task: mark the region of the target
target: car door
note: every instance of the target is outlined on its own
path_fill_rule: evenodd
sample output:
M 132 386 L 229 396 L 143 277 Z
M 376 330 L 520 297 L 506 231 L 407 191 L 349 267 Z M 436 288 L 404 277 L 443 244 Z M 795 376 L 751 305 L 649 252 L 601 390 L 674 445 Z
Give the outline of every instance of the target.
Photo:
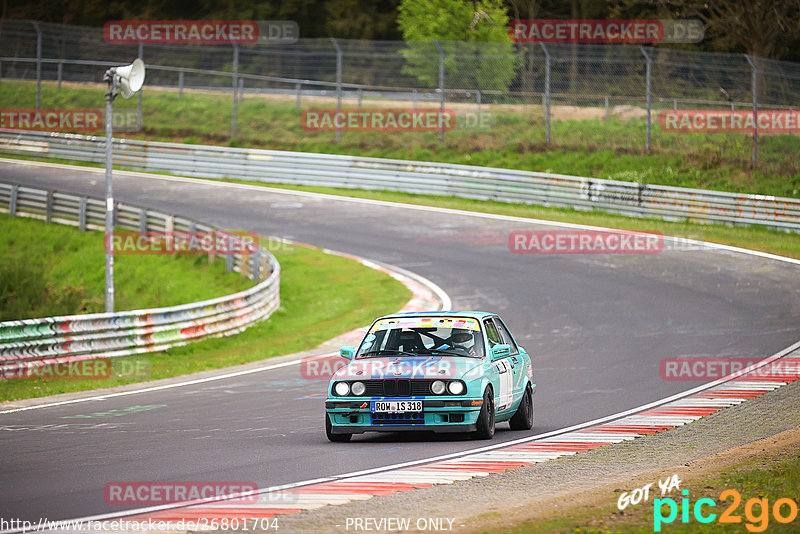
M 495 405 L 498 412 L 508 409 L 511 405 L 513 400 L 514 381 L 513 370 L 509 357 L 505 357 L 493 361 L 492 366 L 498 374 L 499 383 L 498 386 L 499 391 L 495 392 Z M 484 327 L 489 345 L 490 352 L 493 346 L 503 343 L 495 324 L 491 318 L 484 320 Z
M 495 327 L 500 339 L 501 343 L 508 344 L 510 348 L 510 353 L 507 359 L 511 367 L 513 379 L 513 392 L 515 401 L 523 395 L 523 383 L 526 372 L 524 366 L 524 362 L 520 354 L 519 349 L 509 331 L 505 325 L 499 317 L 494 317 L 493 320 Z

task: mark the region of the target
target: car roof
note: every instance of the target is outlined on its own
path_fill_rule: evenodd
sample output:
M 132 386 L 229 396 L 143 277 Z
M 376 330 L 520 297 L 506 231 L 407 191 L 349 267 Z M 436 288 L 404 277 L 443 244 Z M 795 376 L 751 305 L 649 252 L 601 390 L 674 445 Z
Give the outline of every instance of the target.
M 409 317 L 444 317 L 453 316 L 474 318 L 480 320 L 487 317 L 495 316 L 498 314 L 489 312 L 477 311 L 422 311 L 418 312 L 400 312 L 383 316 L 377 319 Z

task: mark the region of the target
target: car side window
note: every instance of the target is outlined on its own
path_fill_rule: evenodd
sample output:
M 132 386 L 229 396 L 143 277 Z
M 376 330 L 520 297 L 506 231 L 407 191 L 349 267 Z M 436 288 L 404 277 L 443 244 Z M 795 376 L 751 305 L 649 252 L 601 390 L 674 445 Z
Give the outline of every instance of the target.
M 489 344 L 490 349 L 494 346 L 501 343 L 499 334 L 498 333 L 493 322 L 489 319 L 484 321 L 484 326 Z
M 504 324 L 499 318 L 494 318 L 493 322 L 495 323 L 498 332 L 503 343 L 510 345 L 510 354 L 518 354 L 519 351 L 513 338 Z

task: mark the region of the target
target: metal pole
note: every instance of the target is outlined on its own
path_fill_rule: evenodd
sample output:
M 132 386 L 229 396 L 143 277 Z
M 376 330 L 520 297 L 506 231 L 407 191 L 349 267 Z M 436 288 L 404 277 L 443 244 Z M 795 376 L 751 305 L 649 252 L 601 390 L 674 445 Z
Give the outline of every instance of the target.
M 651 143 L 651 59 L 649 55 L 643 47 L 639 47 L 646 59 L 646 108 L 647 114 L 646 137 L 646 150 L 649 151 Z
M 607 121 L 609 118 L 609 97 L 607 96 L 605 96 L 605 120 Z
M 546 58 L 545 81 L 545 86 L 543 107 L 545 122 L 545 134 L 546 142 L 549 143 L 551 139 L 550 109 L 551 89 L 551 57 L 547 48 L 544 43 L 539 43 L 545 54 Z
M 143 121 L 142 102 L 143 96 L 141 90 L 139 90 L 137 96 L 137 127 L 141 129 Z M 143 60 L 143 44 L 140 43 L 138 46 L 138 58 Z
M 757 73 L 757 67 L 748 54 L 744 54 L 751 67 L 752 73 L 752 90 L 753 112 L 754 123 L 753 138 L 753 146 L 751 158 L 751 162 L 754 166 L 757 162 L 758 144 L 758 105 L 757 96 L 758 92 Z
M 301 107 L 301 84 L 297 82 L 296 87 L 296 109 L 300 109 Z
M 331 41 L 336 50 L 337 58 L 337 70 L 336 74 L 337 94 L 337 118 L 341 112 L 342 86 L 342 52 L 340 46 L 335 38 L 331 38 Z M 335 142 L 339 145 L 341 138 L 341 131 L 337 124 L 336 131 Z
M 439 53 L 439 74 L 440 110 L 439 118 L 440 130 L 440 142 L 444 142 L 444 123 L 443 123 L 445 99 L 445 54 L 437 39 L 433 41 Z
M 232 88 L 233 100 L 232 115 L 231 138 L 235 138 L 236 134 L 237 120 L 237 106 L 238 100 L 237 96 L 238 80 L 239 49 L 238 44 L 233 44 L 233 71 Z
M 106 136 L 105 153 L 105 179 L 106 201 L 105 230 L 105 311 L 110 313 L 114 311 L 113 248 L 110 247 L 113 230 L 113 224 L 114 206 L 112 186 L 112 152 L 113 118 L 112 103 L 114 95 L 115 83 L 114 77 L 115 69 L 109 69 L 105 75 L 110 77 L 108 89 L 105 98 L 106 103 L 105 118 L 105 132 Z
M 36 77 L 37 81 L 36 94 L 36 109 L 40 109 L 41 101 L 41 84 L 42 74 L 41 70 L 42 64 L 42 34 L 38 23 L 33 20 L 32 24 L 37 34 L 36 63 Z
M 62 85 L 63 63 L 63 61 L 59 61 L 58 65 L 57 66 L 57 86 L 59 90 L 61 89 Z
M 182 98 L 184 83 L 184 71 L 180 70 L 182 71 L 179 71 L 178 84 L 179 92 L 178 97 L 179 95 L 179 99 Z

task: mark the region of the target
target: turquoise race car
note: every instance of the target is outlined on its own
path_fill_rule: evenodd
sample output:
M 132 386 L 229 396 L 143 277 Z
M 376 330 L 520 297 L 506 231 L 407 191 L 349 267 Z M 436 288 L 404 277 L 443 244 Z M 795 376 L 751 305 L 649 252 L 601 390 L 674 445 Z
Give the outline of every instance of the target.
M 490 439 L 494 436 L 496 422 L 509 421 L 512 430 L 529 430 L 533 427 L 535 386 L 530 356 L 515 341 L 509 330 L 497 314 L 470 311 L 458 312 L 405 312 L 381 317 L 372 324 L 358 348 L 347 346 L 341 348 L 340 355 L 351 361 L 335 373 L 329 384 L 325 420 L 327 438 L 335 442 L 347 442 L 355 434 L 370 432 L 426 431 L 473 433 L 477 438 Z

